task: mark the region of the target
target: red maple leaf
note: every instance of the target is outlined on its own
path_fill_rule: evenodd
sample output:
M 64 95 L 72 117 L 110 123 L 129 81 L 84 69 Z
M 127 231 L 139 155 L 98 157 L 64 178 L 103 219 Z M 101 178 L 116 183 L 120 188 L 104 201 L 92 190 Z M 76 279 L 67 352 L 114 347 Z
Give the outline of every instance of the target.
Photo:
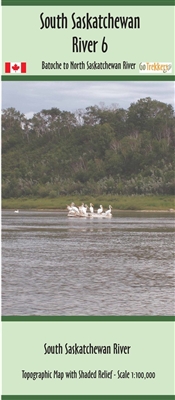
M 12 69 L 16 72 L 20 67 L 16 64 L 12 66 Z

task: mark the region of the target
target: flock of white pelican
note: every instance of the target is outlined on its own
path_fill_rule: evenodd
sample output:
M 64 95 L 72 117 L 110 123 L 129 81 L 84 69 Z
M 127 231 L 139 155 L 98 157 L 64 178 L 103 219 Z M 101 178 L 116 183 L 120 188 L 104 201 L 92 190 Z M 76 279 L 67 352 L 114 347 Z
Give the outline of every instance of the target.
M 68 217 L 91 217 L 104 218 L 108 218 L 112 217 L 112 213 L 111 211 L 112 207 L 110 204 L 108 210 L 106 211 L 103 210 L 103 206 L 101 204 L 99 208 L 95 213 L 94 208 L 94 207 L 92 203 L 91 202 L 89 207 L 88 208 L 87 204 L 82 203 L 82 205 L 78 207 L 77 208 L 73 202 L 69 205 L 67 207 L 68 213 Z

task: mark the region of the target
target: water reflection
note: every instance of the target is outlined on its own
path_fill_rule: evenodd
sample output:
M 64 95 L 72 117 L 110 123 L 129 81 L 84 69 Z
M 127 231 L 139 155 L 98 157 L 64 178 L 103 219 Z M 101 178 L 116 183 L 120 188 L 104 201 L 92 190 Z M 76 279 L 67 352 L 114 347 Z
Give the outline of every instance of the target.
M 21 212 L 16 215 L 9 211 L 4 211 L 2 215 L 2 315 L 149 315 L 174 315 L 174 219 L 172 214 L 128 213 L 116 213 L 112 219 L 108 220 L 75 219 L 67 217 L 66 213 L 56 212 Z

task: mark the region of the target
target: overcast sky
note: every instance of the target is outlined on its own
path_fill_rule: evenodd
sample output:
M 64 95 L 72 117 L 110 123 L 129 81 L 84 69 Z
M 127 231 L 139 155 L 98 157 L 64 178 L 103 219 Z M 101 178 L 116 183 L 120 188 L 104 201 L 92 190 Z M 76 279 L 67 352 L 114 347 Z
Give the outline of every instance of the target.
M 134 103 L 141 98 L 150 97 L 159 101 L 174 105 L 174 94 L 175 84 L 173 81 L 167 82 L 160 81 L 156 82 L 146 81 L 147 82 L 117 81 L 99 81 L 101 82 L 93 81 L 70 81 L 56 81 L 52 82 L 46 81 L 11 82 L 5 81 L 2 84 L 2 109 L 13 107 L 18 111 L 25 114 L 27 118 L 31 118 L 33 114 L 45 109 L 50 109 L 54 107 L 64 110 L 74 112 L 79 109 L 84 109 L 89 106 L 99 105 L 102 101 L 107 107 L 114 103 L 120 108 L 127 109 L 133 101 Z

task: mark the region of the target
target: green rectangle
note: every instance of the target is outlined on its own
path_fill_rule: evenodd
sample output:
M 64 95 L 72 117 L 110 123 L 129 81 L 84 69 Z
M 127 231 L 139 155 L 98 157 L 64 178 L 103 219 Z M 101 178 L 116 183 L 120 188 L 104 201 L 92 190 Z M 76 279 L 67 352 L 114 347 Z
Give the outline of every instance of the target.
M 170 321 L 77 321 L 68 321 L 38 321 L 20 322 L 10 321 L 2 323 L 2 338 L 3 342 L 2 355 L 3 370 L 2 375 L 2 395 L 31 395 L 72 395 L 79 396 L 85 393 L 90 396 L 142 395 L 174 395 L 174 322 Z
M 131 75 L 123 76 L 90 76 L 90 77 L 85 75 L 83 76 L 49 76 L 35 75 L 31 76 L 27 75 L 27 76 L 21 75 L 15 76 L 17 75 L 4 75 L 0 77 L 2 81 L 174 81 L 175 79 L 175 75 L 162 75 L 161 77 L 157 76 L 129 76 Z
M 33 7 L 3 7 L 2 14 L 2 75 L 8 80 L 23 80 L 40 77 L 56 80 L 70 79 L 84 80 L 85 78 L 91 80 L 101 80 L 105 78 L 115 80 L 121 78 L 126 80 L 135 78 L 139 80 L 148 79 L 152 77 L 159 79 L 172 80 L 174 76 L 175 55 L 174 50 L 174 8 L 167 6 L 145 6 L 141 5 L 135 6 L 130 5 L 126 7 L 119 5 L 93 5 L 82 6 L 74 5 L 65 6 L 60 5 L 51 7 L 44 5 L 40 5 Z M 6 62 L 26 62 L 27 69 L 25 74 L 16 73 L 12 70 L 7 74 L 4 67 Z M 164 47 L 162 52 L 162 43 L 169 43 Z M 9 36 L 9 31 L 16 33 Z
M 89 5 L 93 6 L 100 5 L 109 5 L 136 6 L 140 5 L 141 6 L 171 6 L 175 4 L 175 0 L 108 0 L 110 1 L 104 0 L 73 0 L 75 1 L 69 0 L 2 0 L 2 6 L 15 6 L 13 5 L 22 6 L 30 6 L 47 5 L 52 6 L 59 5 L 63 5 L 65 6 L 74 4 L 75 5 L 83 5 L 81 6 Z
M 40 396 L 41 395 L 35 396 L 36 395 L 30 396 L 9 396 L 3 395 L 1 400 L 109 400 L 138 400 L 152 400 L 150 399 L 157 400 L 174 400 L 175 396 L 173 395 L 148 396 L 145 395 L 141 396 L 136 395 L 136 396 L 129 395 L 129 396 L 122 395 L 120 396 L 116 395 L 112 396 L 104 396 L 106 395 L 99 396 L 95 396 L 93 395 L 89 396 L 85 395 L 73 396 L 64 396 L 60 395 L 50 396 L 52 395 L 46 396 L 48 395 Z
M 166 322 L 175 321 L 175 316 L 163 316 L 159 315 L 155 316 L 36 316 L 38 315 L 34 316 L 30 315 L 32 316 L 2 316 L 1 319 L 4 322 L 13 322 L 11 321 L 18 322 L 25 322 L 23 321 L 29 322 L 33 321 L 34 322 L 43 322 L 64 321 L 70 321 L 74 322 L 78 321 L 83 322 L 101 322 L 99 321 L 107 322 L 111 321 L 115 322 L 119 321 L 123 321 L 150 322 L 162 321 Z
M 9 396 L 3 395 L 1 400 L 53 400 L 109 400 L 138 400 L 152 400 L 150 399 L 157 400 L 174 400 L 175 396 L 173 395 L 148 396 L 145 395 L 141 396 L 136 395 L 136 396 L 129 395 L 129 396 L 122 395 L 120 396 L 116 395 L 112 396 L 104 396 L 106 395 L 99 396 L 95 396 L 93 395 L 89 396 L 85 395 L 73 396 L 65 396 L 60 395 L 51 396 L 53 395 L 46 396 L 48 395 L 40 396 L 41 395 L 35 396 L 36 395 L 30 396 Z

